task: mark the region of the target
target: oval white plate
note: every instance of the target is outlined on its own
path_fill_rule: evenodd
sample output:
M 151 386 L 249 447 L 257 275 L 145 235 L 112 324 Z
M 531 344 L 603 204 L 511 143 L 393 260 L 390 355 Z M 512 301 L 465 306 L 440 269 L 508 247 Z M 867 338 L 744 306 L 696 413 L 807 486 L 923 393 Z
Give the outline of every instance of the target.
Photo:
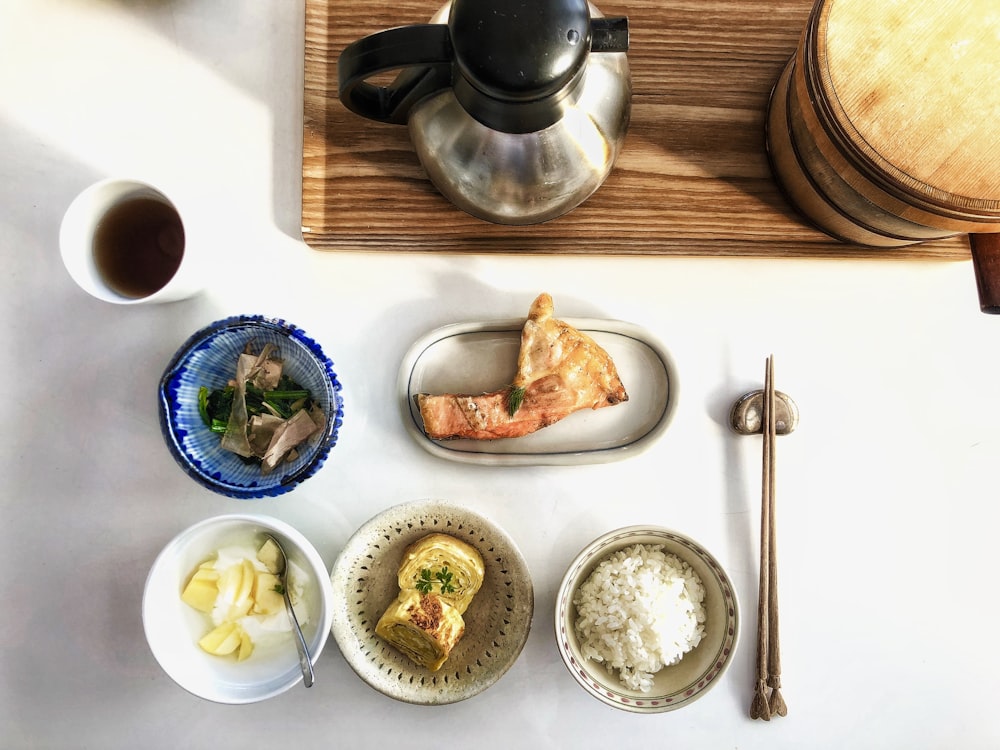
M 473 512 L 442 501 L 426 500 L 397 505 L 372 518 L 351 537 L 335 563 L 331 576 L 334 595 L 345 603 L 333 615 L 332 633 L 350 667 L 371 687 L 396 700 L 418 704 L 447 704 L 470 698 L 494 684 L 515 663 L 527 639 L 533 614 L 533 586 L 525 561 L 513 541 L 497 525 Z M 464 614 L 466 631 L 441 669 L 434 673 L 413 663 L 374 633 L 378 619 L 399 593 L 397 572 L 404 550 L 420 538 L 434 532 L 448 533 L 478 548 L 486 565 L 483 585 Z
M 523 319 L 455 324 L 436 329 L 416 341 L 403 358 L 397 385 L 404 424 L 415 440 L 430 453 L 453 461 L 492 465 L 565 465 L 610 462 L 638 454 L 650 446 L 668 427 L 676 408 L 678 389 L 676 371 L 670 354 L 648 331 L 634 324 L 610 320 L 565 318 L 566 322 L 592 337 L 612 357 L 630 399 L 625 403 L 596 410 L 585 409 L 525 437 L 482 441 L 462 439 L 439 441 L 427 438 L 414 396 L 420 393 L 442 394 L 446 393 L 477 394 L 498 390 L 509 384 L 516 371 L 521 332 Z

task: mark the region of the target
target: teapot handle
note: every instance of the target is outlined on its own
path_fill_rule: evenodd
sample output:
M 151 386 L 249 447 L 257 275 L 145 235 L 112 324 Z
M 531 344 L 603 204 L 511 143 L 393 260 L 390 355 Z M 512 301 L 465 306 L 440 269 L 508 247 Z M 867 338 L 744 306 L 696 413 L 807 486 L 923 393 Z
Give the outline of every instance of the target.
M 451 86 L 451 66 L 453 55 L 448 25 L 442 24 L 421 24 L 384 30 L 355 41 L 344 49 L 338 59 L 339 98 L 348 109 L 357 114 L 376 121 L 404 125 L 413 106 L 427 96 Z M 389 86 L 379 86 L 366 82 L 369 77 L 392 70 L 402 70 L 400 74 Z

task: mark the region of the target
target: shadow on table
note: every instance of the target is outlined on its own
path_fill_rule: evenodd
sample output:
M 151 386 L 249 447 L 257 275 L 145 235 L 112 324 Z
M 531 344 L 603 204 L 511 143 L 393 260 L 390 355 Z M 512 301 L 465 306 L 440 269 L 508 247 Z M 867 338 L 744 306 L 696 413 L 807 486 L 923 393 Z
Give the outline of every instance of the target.
M 304 1 L 283 0 L 247 3 L 237 2 L 186 3 L 171 0 L 103 0 L 107 4 L 120 8 L 199 61 L 201 65 L 265 106 L 269 112 L 273 137 L 270 163 L 273 170 L 271 181 L 271 201 L 274 223 L 285 235 L 301 240 L 301 152 L 302 130 Z

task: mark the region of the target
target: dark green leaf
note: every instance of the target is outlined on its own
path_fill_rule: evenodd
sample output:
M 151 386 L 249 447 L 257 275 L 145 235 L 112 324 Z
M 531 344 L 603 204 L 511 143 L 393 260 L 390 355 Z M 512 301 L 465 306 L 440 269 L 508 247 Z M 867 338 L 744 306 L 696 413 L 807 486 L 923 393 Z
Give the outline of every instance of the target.
M 208 403 L 209 391 L 207 387 L 203 386 L 199 388 L 198 397 L 198 406 L 200 415 L 203 421 L 208 427 L 212 428 L 212 419 L 208 411 Z

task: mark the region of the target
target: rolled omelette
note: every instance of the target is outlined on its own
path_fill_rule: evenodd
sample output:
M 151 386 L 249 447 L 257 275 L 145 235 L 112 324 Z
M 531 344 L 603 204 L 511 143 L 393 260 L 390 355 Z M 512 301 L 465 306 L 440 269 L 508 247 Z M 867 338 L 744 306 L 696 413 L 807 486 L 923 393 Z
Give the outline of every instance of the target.
M 440 669 L 463 634 L 465 626 L 461 613 L 445 599 L 435 594 L 423 594 L 414 589 L 402 590 L 397 599 L 383 614 L 375 628 L 375 633 L 416 663 L 433 672 Z
M 453 591 L 439 591 L 440 585 L 435 583 L 433 591 L 463 614 L 482 585 L 485 574 L 484 562 L 478 549 L 450 535 L 442 533 L 433 533 L 412 543 L 404 552 L 398 573 L 398 581 L 401 592 L 416 590 L 422 571 L 427 570 L 433 575 L 446 568 L 452 575 L 450 581 Z

